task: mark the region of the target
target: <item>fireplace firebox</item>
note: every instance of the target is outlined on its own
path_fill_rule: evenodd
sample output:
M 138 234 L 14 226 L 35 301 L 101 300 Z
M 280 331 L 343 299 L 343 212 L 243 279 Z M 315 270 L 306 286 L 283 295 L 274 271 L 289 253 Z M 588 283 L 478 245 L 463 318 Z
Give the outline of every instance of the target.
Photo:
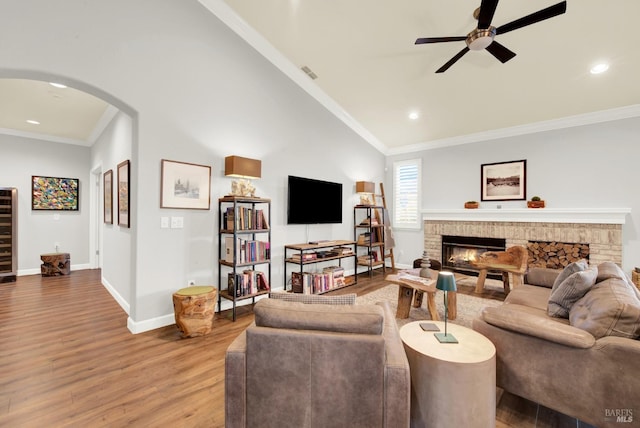
M 506 240 L 498 238 L 489 238 L 460 236 L 442 235 L 442 268 L 467 275 L 478 276 L 479 270 L 473 266 L 473 262 L 477 259 L 480 254 L 489 251 L 504 251 L 506 248 Z M 502 279 L 501 274 L 493 274 L 490 272 L 487 276 L 494 279 Z

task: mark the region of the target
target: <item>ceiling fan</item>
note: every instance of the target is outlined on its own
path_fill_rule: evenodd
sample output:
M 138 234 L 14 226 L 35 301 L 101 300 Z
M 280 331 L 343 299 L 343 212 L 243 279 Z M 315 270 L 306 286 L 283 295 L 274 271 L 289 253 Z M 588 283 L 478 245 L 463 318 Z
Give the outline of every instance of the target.
M 564 1 L 513 21 L 496 28 L 491 23 L 499 0 L 482 0 L 481 5 L 474 13 L 474 17 L 478 20 L 477 28 L 472 31 L 465 36 L 442 37 L 426 38 L 418 38 L 415 43 L 416 45 L 421 44 L 460 41 L 464 40 L 467 45 L 450 60 L 435 72 L 440 73 L 445 71 L 461 58 L 470 50 L 480 50 L 485 49 L 490 52 L 493 56 L 503 63 L 508 61 L 513 58 L 516 54 L 493 39 L 495 36 L 509 32 L 556 16 L 566 12 L 566 1 Z

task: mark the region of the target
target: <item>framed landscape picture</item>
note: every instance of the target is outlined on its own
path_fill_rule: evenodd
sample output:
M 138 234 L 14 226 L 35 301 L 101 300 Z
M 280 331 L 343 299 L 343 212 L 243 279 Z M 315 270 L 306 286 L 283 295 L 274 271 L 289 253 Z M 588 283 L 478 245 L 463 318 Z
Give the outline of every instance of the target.
M 161 164 L 161 208 L 197 209 L 206 210 L 210 210 L 210 195 L 211 167 L 203 165 L 167 160 L 162 159 Z
M 494 163 L 481 165 L 481 201 L 487 201 L 526 200 L 526 160 Z
M 54 210 L 75 211 L 79 211 L 79 179 L 75 178 L 47 177 L 45 176 L 32 176 L 32 210 Z
M 130 163 L 128 159 L 118 164 L 117 169 L 118 199 L 118 225 L 125 227 L 130 227 L 130 188 L 129 184 L 130 178 Z
M 104 198 L 103 202 L 104 210 L 104 223 L 109 224 L 113 224 L 113 171 L 109 170 L 104 173 L 103 184 Z

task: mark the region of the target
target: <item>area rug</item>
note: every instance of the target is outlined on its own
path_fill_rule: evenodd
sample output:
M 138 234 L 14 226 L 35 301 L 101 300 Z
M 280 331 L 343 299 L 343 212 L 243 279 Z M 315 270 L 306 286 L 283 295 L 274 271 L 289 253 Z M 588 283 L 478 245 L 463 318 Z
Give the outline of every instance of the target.
M 503 304 L 498 300 L 490 299 L 458 293 L 457 296 L 457 318 L 449 322 L 467 327 L 471 327 L 473 319 L 479 316 L 483 308 L 490 306 L 493 307 Z M 356 304 L 371 304 L 384 301 L 388 302 L 394 314 L 396 313 L 398 296 L 398 284 L 390 284 L 382 288 L 362 296 L 358 296 L 356 300 Z M 405 319 L 396 319 L 397 323 L 399 327 L 413 321 L 426 320 L 432 319 L 426 307 L 426 295 L 420 308 L 411 307 L 409 318 Z M 444 297 L 443 292 L 439 291 L 436 294 L 436 304 L 441 320 L 444 320 Z M 498 285 L 486 284 L 485 289 L 490 289 L 494 287 L 503 288 L 501 283 Z

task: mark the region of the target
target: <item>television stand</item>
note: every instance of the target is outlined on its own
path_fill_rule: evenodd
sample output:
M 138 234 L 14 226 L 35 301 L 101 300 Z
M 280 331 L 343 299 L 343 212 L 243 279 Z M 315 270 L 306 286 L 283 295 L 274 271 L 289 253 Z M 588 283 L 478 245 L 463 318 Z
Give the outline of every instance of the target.
M 323 240 L 321 241 L 312 241 L 309 243 L 285 245 L 284 272 L 284 290 L 287 290 L 287 266 L 291 264 L 299 266 L 299 270 L 292 272 L 290 277 L 292 278 L 292 291 L 302 291 L 301 287 L 293 288 L 294 276 L 296 281 L 300 281 L 304 275 L 310 275 L 305 273 L 305 266 L 332 261 L 337 261 L 340 268 L 342 259 L 353 259 L 355 270 L 357 265 L 357 255 L 355 249 L 355 241 L 343 240 Z M 331 284 L 331 287 L 320 291 L 314 292 L 314 294 L 320 294 L 357 283 L 357 276 L 354 275 L 339 282 L 339 285 Z

